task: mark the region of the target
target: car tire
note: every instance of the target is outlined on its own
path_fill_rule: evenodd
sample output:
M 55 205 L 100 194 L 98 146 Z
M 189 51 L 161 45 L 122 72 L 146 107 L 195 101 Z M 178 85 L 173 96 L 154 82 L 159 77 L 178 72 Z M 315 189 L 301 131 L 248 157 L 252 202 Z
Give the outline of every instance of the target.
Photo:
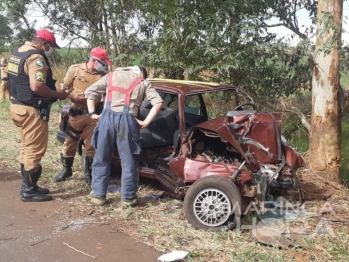
M 242 202 L 241 195 L 236 185 L 230 180 L 226 178 L 217 176 L 208 176 L 200 179 L 193 184 L 186 193 L 184 201 L 184 207 L 185 215 L 189 223 L 194 226 L 194 228 L 207 231 L 213 231 L 213 232 L 230 230 L 236 227 L 237 223 L 237 219 L 241 217 L 241 206 Z

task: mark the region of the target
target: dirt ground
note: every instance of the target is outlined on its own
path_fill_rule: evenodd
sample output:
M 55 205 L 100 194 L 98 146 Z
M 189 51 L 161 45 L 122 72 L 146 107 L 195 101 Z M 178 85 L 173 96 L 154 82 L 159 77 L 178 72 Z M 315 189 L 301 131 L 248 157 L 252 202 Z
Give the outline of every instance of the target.
M 10 170 L 0 162 L 0 199 L 1 203 L 0 214 L 0 261 L 34 261 L 38 262 L 57 261 L 91 261 L 95 260 L 100 261 L 156 261 L 161 253 L 121 232 L 116 228 L 91 216 L 82 216 L 74 213 L 70 207 L 69 200 L 64 200 L 57 198 L 52 201 L 40 203 L 25 203 L 20 200 L 20 196 L 18 192 L 21 184 L 21 178 L 19 174 Z M 55 196 L 54 189 L 51 195 Z
M 347 190 L 344 186 L 333 182 L 328 180 L 326 180 L 315 174 L 309 169 L 303 169 L 298 175 L 298 179 L 302 190 L 303 200 L 306 201 L 318 201 L 327 200 L 338 195 Z

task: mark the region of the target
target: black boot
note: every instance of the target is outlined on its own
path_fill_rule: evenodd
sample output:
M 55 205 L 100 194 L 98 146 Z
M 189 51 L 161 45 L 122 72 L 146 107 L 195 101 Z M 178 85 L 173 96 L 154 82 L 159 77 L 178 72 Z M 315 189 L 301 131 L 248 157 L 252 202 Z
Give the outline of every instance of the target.
M 92 178 L 92 168 L 93 158 L 87 157 L 85 157 L 85 166 L 84 177 L 85 181 L 88 186 L 91 186 Z
M 39 169 L 32 169 L 28 171 L 24 170 L 23 170 L 25 186 L 21 199 L 24 202 L 40 202 L 53 200 L 51 196 L 47 194 L 42 194 L 37 188 L 37 183 L 41 175 L 41 168 L 37 168 Z
M 57 182 L 61 182 L 67 180 L 65 179 L 72 176 L 72 166 L 74 161 L 74 157 L 64 157 L 61 153 L 61 159 L 63 167 L 62 171 L 56 177 L 55 175 L 54 181 Z
M 20 163 L 21 168 L 22 182 L 21 188 L 19 192 L 20 195 L 22 195 L 25 188 L 24 175 L 23 171 L 24 169 L 24 164 L 22 163 Z M 38 191 L 42 194 L 49 194 L 49 189 L 45 188 L 43 188 L 37 185 L 37 187 Z M 41 165 L 40 168 L 41 170 Z

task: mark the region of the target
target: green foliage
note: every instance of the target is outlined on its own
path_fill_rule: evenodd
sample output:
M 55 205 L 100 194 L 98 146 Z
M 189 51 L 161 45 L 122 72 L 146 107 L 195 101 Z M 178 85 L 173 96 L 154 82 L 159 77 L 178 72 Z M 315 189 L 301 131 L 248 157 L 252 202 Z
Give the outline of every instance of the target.
M 295 113 L 286 111 L 282 115 L 282 134 L 293 147 L 299 152 L 307 152 L 309 148 L 309 133 L 305 126 L 301 122 L 300 118 Z M 309 119 L 311 112 L 311 92 L 302 92 L 287 99 L 286 104 L 287 102 L 289 108 L 293 107 L 297 108 Z
M 80 2 L 63 0 L 53 0 L 51 1 L 34 1 L 37 7 L 44 12 L 51 10 L 45 14 L 50 19 L 50 26 L 55 27 L 57 32 L 61 34 L 63 38 L 71 40 L 70 46 L 73 41 L 79 41 L 83 40 L 87 42 L 90 48 L 98 46 L 108 49 L 111 57 L 115 64 L 120 65 L 129 65 L 136 58 L 135 54 L 141 46 L 138 33 L 138 26 L 132 25 L 137 21 L 136 12 L 138 10 L 136 6 L 137 1 L 116 1 L 106 0 L 90 1 L 92 0 L 84 1 L 83 6 Z
M 289 143 L 299 152 L 307 152 L 309 148 L 309 133 L 307 129 L 303 126 L 297 117 L 294 114 L 290 116 L 285 120 L 283 122 L 283 134 Z
M 1 30 L 6 30 L 7 41 L 6 42 L 7 46 L 11 45 L 8 50 L 10 50 L 14 47 L 21 45 L 25 40 L 30 40 L 34 32 L 35 32 L 34 27 L 36 22 L 35 20 L 30 24 L 28 21 L 28 17 L 27 13 L 32 2 L 31 0 L 18 0 L 14 1 L 10 0 L 0 0 L 0 8 L 1 16 L 5 17 L 4 21 L 0 21 L 2 26 Z M 16 31 L 16 34 L 12 33 Z M 10 27 L 10 30 L 7 28 Z
M 35 30 L 31 29 L 21 29 L 13 38 L 11 44 L 11 46 L 12 48 L 22 46 L 25 41 L 29 41 L 32 39 L 35 32 Z
M 344 87 L 349 85 L 348 73 L 347 69 L 349 69 L 349 46 L 342 46 L 340 50 L 340 63 L 341 79 L 341 83 Z
M 336 19 L 332 12 L 322 12 L 318 22 L 317 35 L 318 38 L 321 43 L 317 43 L 317 51 L 319 52 L 323 52 L 324 55 L 329 55 L 332 51 L 333 47 L 338 45 L 340 41 L 341 37 L 341 22 L 340 24 L 339 22 L 340 26 L 335 26 L 336 24 L 335 19 Z
M 5 52 L 8 50 L 8 45 L 10 44 L 13 31 L 9 25 L 9 22 L 7 18 L 1 14 L 0 15 L 0 25 L 1 23 L 0 32 L 0 53 Z
M 289 1 L 265 1 L 261 2 L 249 1 L 193 1 L 189 2 L 177 1 L 151 1 L 145 13 L 145 21 L 150 21 L 149 25 L 158 24 L 155 31 L 157 32 L 155 41 L 146 38 L 148 49 L 143 51 L 142 58 L 143 64 L 153 67 L 162 69 L 164 75 L 179 78 L 185 73 L 189 74 L 189 78 L 195 80 L 211 80 L 217 82 L 229 82 L 245 89 L 258 101 L 286 96 L 296 92 L 300 87 L 309 88 L 311 80 L 311 51 L 310 42 L 305 39 L 297 47 L 292 47 L 276 39 L 276 35 L 269 33 L 267 21 L 273 16 L 283 19 L 281 24 L 299 34 L 299 29 L 293 15 L 295 11 Z M 311 14 L 315 14 L 316 5 L 311 1 L 300 1 L 299 4 L 311 10 Z M 166 72 L 173 71 L 172 75 Z M 161 13 L 157 12 L 161 8 Z M 305 38 L 305 34 L 300 37 Z

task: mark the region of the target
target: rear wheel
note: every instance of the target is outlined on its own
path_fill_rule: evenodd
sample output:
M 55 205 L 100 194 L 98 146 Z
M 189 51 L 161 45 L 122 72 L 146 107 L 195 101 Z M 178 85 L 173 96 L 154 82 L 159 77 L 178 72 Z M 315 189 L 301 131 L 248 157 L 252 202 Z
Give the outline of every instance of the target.
M 191 224 L 197 229 L 209 231 L 226 231 L 235 228 L 237 219 L 241 214 L 241 195 L 235 184 L 227 178 L 215 176 L 208 176 L 197 181 L 190 187 L 185 196 L 184 203 L 184 209 L 187 220 Z

